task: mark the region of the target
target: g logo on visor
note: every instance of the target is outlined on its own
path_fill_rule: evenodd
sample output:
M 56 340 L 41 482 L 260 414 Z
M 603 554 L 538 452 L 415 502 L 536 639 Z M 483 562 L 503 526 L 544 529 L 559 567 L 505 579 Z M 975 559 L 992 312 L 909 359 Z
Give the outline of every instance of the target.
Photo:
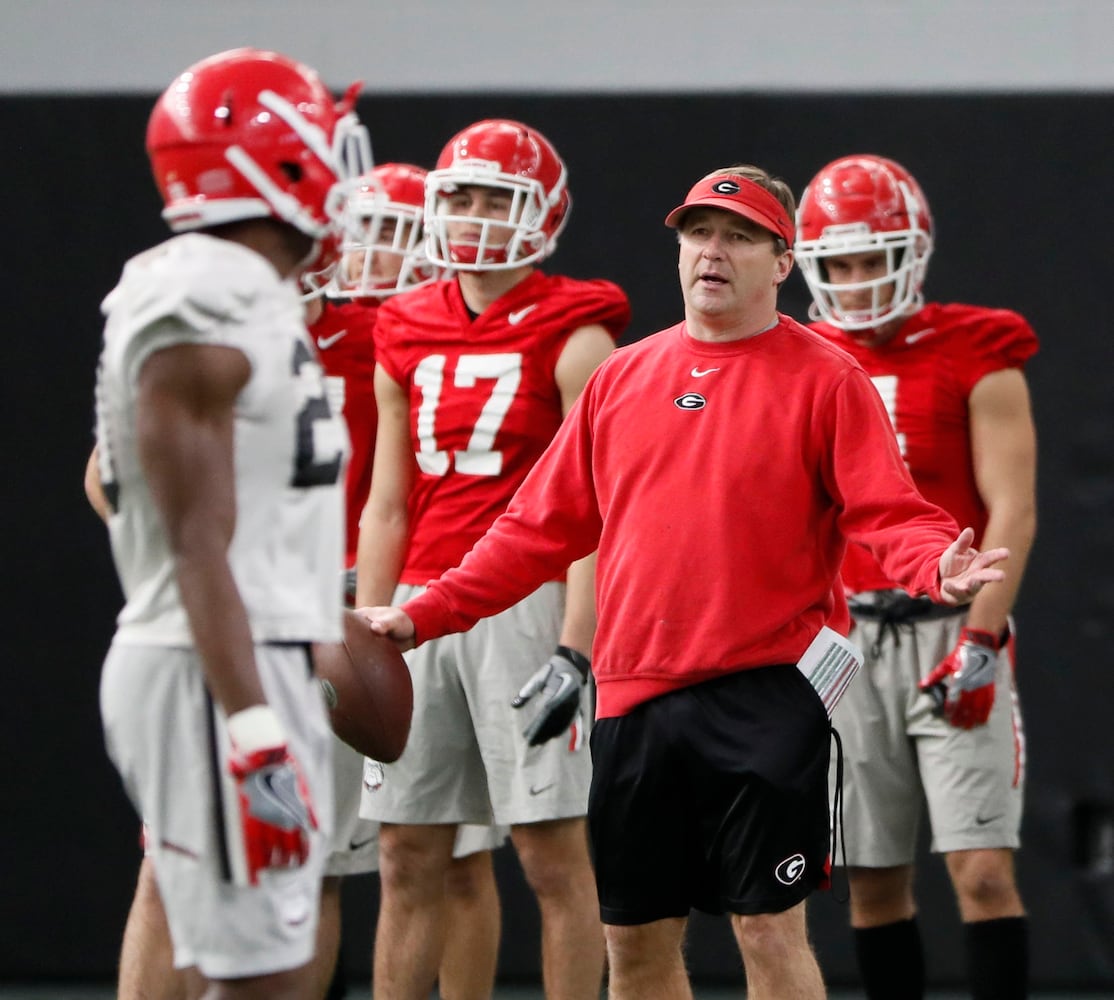
M 741 187 L 734 181 L 727 179 L 718 182 L 712 186 L 712 191 L 719 194 L 732 195 L 739 193 Z

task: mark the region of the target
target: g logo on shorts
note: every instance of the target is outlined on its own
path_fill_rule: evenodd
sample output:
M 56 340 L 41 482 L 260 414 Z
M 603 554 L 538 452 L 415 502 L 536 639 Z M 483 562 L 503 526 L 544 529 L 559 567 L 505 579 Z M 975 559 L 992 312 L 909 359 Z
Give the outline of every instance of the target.
M 363 767 L 363 783 L 368 792 L 376 792 L 381 788 L 384 782 L 385 774 L 383 766 L 381 762 L 365 757 Z
M 803 854 L 797 853 L 785 859 L 776 866 L 774 873 L 779 882 L 785 885 L 791 885 L 801 878 L 806 868 L 806 862 Z

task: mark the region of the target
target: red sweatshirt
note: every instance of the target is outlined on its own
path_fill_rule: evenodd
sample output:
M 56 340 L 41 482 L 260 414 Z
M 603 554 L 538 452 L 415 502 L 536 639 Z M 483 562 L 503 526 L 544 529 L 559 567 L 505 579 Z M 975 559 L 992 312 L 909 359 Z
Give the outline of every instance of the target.
M 569 563 L 599 548 L 596 584 L 599 623 L 593 651 L 599 718 L 624 714 L 640 703 L 670 691 L 741 669 L 796 661 L 823 624 L 847 633 L 848 615 L 837 576 L 848 539 L 864 544 L 909 592 L 938 598 L 938 559 L 959 532 L 950 516 L 920 497 L 907 472 L 880 397 L 857 361 L 786 316 L 774 328 L 757 336 L 728 343 L 704 343 L 689 336 L 683 323 L 617 351 L 598 369 L 552 443 L 523 483 L 506 511 L 459 565 L 402 608 L 415 622 L 419 641 L 462 630 L 518 601 Z

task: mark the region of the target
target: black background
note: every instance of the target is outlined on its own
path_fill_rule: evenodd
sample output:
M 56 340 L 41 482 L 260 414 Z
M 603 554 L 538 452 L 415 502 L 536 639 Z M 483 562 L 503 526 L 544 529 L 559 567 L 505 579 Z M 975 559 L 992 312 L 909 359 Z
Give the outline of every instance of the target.
M 929 267 L 929 298 L 1014 308 L 1031 320 L 1043 344 L 1028 370 L 1040 440 L 1040 531 L 1018 609 L 1021 694 L 1028 727 L 1029 779 L 1019 877 L 1032 917 L 1033 979 L 1038 986 L 1114 986 L 1114 760 L 1111 635 L 1114 612 L 1114 388 L 1110 278 L 1112 96 L 763 96 L 749 93 L 699 96 L 401 96 L 360 102 L 380 162 L 404 160 L 430 166 L 450 135 L 480 117 L 514 117 L 541 128 L 567 159 L 575 207 L 551 268 L 576 277 L 611 277 L 629 292 L 635 311 L 629 341 L 680 319 L 674 238 L 661 221 L 697 178 L 717 166 L 752 161 L 785 178 L 798 194 L 818 167 L 843 154 L 874 151 L 902 161 L 920 180 L 936 216 L 938 250 Z M 137 823 L 103 751 L 97 708 L 99 668 L 121 600 L 102 528 L 84 502 L 81 476 L 91 444 L 93 374 L 100 341 L 99 304 L 128 256 L 166 236 L 141 143 L 152 97 L 7 97 L 0 105 L 0 175 L 6 195 L 3 258 L 10 299 L 2 375 L 4 408 L 4 667 L 8 680 L 2 732 L 6 790 L 0 859 L 5 933 L 0 934 L 0 978 L 112 978 L 138 859 Z M 496 855 L 505 909 L 500 975 L 507 980 L 538 978 L 538 917 L 512 853 Z M 922 866 L 920 893 L 931 980 L 955 983 L 962 974 L 962 941 L 942 865 L 933 857 Z M 826 894 L 811 905 L 814 936 L 828 979 L 835 984 L 855 981 L 845 907 Z M 738 979 L 738 959 L 723 921 L 695 917 L 689 963 L 697 980 Z M 367 973 L 377 883 L 365 876 L 347 885 L 345 963 L 356 977 Z M 782 295 L 781 309 L 803 320 L 808 295 L 795 275 Z

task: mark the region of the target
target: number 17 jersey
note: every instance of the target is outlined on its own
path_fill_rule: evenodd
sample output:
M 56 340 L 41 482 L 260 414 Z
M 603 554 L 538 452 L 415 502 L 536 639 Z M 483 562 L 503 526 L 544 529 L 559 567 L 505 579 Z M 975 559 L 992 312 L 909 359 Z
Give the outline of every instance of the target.
M 629 302 L 621 289 L 606 280 L 581 281 L 535 271 L 474 318 L 465 304 L 457 280 L 443 281 L 388 301 L 380 310 L 376 334 L 378 362 L 409 396 L 411 437 L 418 469 L 410 499 L 410 538 L 400 583 L 424 584 L 456 565 L 506 507 L 515 491 L 552 439 L 562 420 L 562 400 L 555 376 L 557 361 L 571 334 L 583 326 L 599 324 L 616 339 L 630 320 Z

